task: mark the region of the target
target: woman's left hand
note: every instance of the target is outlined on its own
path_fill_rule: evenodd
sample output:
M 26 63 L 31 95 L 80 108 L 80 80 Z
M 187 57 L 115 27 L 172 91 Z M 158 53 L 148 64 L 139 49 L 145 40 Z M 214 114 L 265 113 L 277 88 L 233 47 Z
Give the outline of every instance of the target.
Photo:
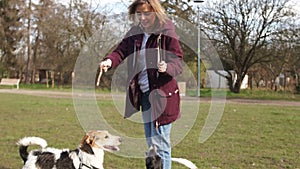
M 158 63 L 157 67 L 158 65 L 158 72 L 162 72 L 160 73 L 166 72 L 167 68 L 167 63 L 164 61 L 160 61 L 162 62 Z

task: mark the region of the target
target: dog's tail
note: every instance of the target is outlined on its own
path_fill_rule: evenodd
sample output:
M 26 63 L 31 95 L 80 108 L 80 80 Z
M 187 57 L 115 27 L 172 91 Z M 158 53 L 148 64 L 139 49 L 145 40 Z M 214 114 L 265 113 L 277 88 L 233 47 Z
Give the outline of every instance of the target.
M 27 162 L 28 156 L 29 155 L 27 151 L 28 146 L 33 145 L 37 145 L 43 147 L 41 148 L 45 148 L 47 147 L 47 143 L 46 140 L 43 139 L 38 137 L 25 137 L 21 139 L 17 142 L 17 144 L 19 147 L 19 153 L 21 157 L 25 164 L 26 160 Z
M 189 168 L 192 169 L 198 169 L 196 165 L 190 161 L 186 159 L 180 158 L 171 158 L 172 161 L 177 162 L 184 165 Z

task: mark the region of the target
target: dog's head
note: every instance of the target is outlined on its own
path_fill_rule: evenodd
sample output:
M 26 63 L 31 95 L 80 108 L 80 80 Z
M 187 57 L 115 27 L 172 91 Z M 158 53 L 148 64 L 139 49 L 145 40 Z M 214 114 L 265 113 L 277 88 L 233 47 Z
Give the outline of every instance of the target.
M 157 155 L 157 149 L 155 145 L 154 145 L 150 147 L 148 152 L 146 152 L 146 168 L 149 169 L 162 169 L 162 161 L 161 157 Z
M 87 132 L 80 144 L 80 149 L 90 154 L 94 154 L 93 149 L 94 148 L 102 149 L 106 151 L 119 151 L 119 147 L 118 147 L 121 143 L 121 138 L 117 136 L 112 135 L 107 131 L 92 130 L 92 131 Z

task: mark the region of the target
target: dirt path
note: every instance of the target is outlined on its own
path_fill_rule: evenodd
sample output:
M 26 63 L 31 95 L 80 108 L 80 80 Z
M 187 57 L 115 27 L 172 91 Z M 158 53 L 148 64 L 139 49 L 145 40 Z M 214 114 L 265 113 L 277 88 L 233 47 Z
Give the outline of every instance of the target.
M 277 105 L 281 106 L 279 105 L 286 106 L 300 106 L 300 102 L 296 101 L 292 101 L 278 100 L 265 100 L 249 99 L 227 99 L 226 102 L 229 103 L 235 103 L 248 104 L 252 104 L 269 105 Z
M 74 96 L 72 92 L 55 91 L 39 90 L 30 90 L 18 89 L 20 90 L 14 89 L 0 89 L 0 93 L 4 93 L 21 94 L 37 96 L 41 96 L 53 98 L 71 98 Z M 275 100 L 267 100 L 247 99 L 226 99 L 227 104 L 228 103 L 245 104 L 250 104 L 269 105 L 273 105 L 292 106 L 300 106 L 300 102 L 295 101 Z M 108 98 L 112 98 L 111 94 L 95 94 L 97 98 L 103 98 L 101 99 Z M 199 99 L 195 97 L 182 97 L 182 100 L 190 101 L 197 100 Z M 200 102 L 211 102 L 210 98 L 200 98 Z

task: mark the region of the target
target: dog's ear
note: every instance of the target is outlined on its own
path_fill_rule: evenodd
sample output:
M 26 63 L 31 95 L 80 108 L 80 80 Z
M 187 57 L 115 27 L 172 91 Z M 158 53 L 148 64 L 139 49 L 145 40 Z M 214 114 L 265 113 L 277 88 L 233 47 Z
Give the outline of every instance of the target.
M 157 149 L 156 145 L 153 145 L 153 149 L 152 150 L 153 154 L 157 154 Z
M 153 167 L 153 159 L 154 161 L 153 157 L 146 157 L 145 161 L 146 165 L 146 168 L 148 169 L 152 169 Z
M 85 138 L 86 138 L 85 141 L 87 144 L 93 145 L 94 141 L 94 137 L 89 136 L 91 135 L 86 135 Z
M 95 140 L 88 135 L 85 135 L 80 144 L 80 149 L 85 152 L 89 154 L 94 154 L 93 149 L 92 151 L 92 146 L 90 145 L 92 145 L 94 141 Z
M 150 146 L 149 151 L 148 149 L 147 156 L 145 157 L 150 157 L 150 156 L 154 157 L 157 153 L 157 147 L 155 145 L 151 145 L 153 146 Z

